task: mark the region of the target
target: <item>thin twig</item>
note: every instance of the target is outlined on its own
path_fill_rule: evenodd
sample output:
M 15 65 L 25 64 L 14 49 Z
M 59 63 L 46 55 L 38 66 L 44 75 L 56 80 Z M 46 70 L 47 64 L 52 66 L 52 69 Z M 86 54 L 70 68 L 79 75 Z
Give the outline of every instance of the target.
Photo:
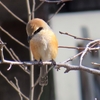
M 21 22 L 26 25 L 26 22 L 25 22 L 17 16 L 9 9 L 0 1 L 0 3 L 11 15 Z
M 40 8 L 44 3 L 44 1 L 43 1 L 35 8 L 34 12 Z
M 80 52 L 72 57 L 65 61 L 64 63 L 66 63 L 73 60 L 74 59 L 83 53 L 83 51 Z
M 10 48 L 10 50 L 15 58 L 18 60 L 16 61 L 20 61 L 19 57 L 17 56 L 13 50 L 13 49 Z
M 15 76 L 14 78 L 16 82 L 16 85 L 19 91 L 20 91 L 20 89 L 17 78 Z M 19 92 L 19 96 L 21 100 L 23 100 L 23 98 Z
M 17 61 L 9 50 L 5 45 L 4 47 L 9 54 L 13 60 Z
M 31 19 L 31 13 L 29 0 L 26 0 L 27 7 L 28 15 L 28 21 L 32 20 Z
M 0 50 L 1 58 L 1 62 L 2 64 L 5 60 L 4 59 L 3 51 L 3 48 L 5 44 L 4 43 L 0 43 Z M 2 42 L 1 40 L 0 42 Z
M 52 17 L 51 15 L 51 18 L 46 22 L 50 22 L 50 20 L 60 11 L 65 4 L 64 2 L 55 13 Z
M 29 98 L 24 95 L 15 85 L 12 81 L 9 81 L 5 75 L 0 71 L 0 75 L 5 79 L 10 86 L 11 86 L 19 93 L 27 100 L 29 100 Z
M 87 66 L 83 66 L 79 67 L 81 66 L 72 65 L 67 63 L 65 64 L 66 63 L 62 64 L 61 63 L 56 65 L 59 66 L 57 68 L 59 69 L 61 67 L 67 68 L 66 69 L 65 73 L 70 71 L 71 70 L 80 70 L 88 72 L 93 74 L 100 75 L 100 71 L 96 69 L 90 68 Z
M 82 66 L 82 64 L 83 58 L 89 49 L 89 45 L 90 46 L 94 43 L 100 42 L 100 39 L 99 39 L 92 41 L 87 44 L 86 47 L 83 52 L 80 58 L 80 66 Z
M 93 64 L 91 65 L 100 66 L 100 64 L 95 62 L 90 62 Z
M 15 59 L 11 52 L 9 51 L 9 49 L 4 45 L 5 50 L 6 49 L 7 52 L 8 52 L 12 59 L 15 61 L 18 61 L 18 60 Z M 30 74 L 30 72 L 28 70 L 25 70 L 25 67 L 23 68 L 24 65 L 19 65 L 22 70 L 25 71 L 27 74 Z M 10 70 L 12 66 L 9 67 L 7 70 Z M 2 42 L 3 43 L 3 42 Z M 16 55 L 16 54 L 15 54 Z M 20 60 L 19 61 L 20 61 Z M 11 64 L 10 64 L 11 65 Z
M 72 37 L 75 39 L 85 40 L 92 41 L 93 41 L 93 39 L 87 38 L 76 37 L 75 35 L 70 34 L 66 32 L 66 33 L 59 31 L 60 34 L 64 34 Z
M 26 48 L 27 49 L 29 49 L 29 47 L 28 47 L 24 44 L 15 38 L 11 35 L 10 34 L 9 32 L 8 32 L 0 26 L 0 29 L 5 33 L 12 39 L 22 46 Z
M 12 64 L 10 64 L 9 68 L 7 68 L 8 71 L 12 68 Z
M 82 54 L 84 52 L 82 51 L 80 52 L 67 60 L 62 63 L 65 63 L 71 61 Z M 98 42 L 94 43 L 95 44 L 92 44 L 88 50 L 90 51 L 93 50 L 98 50 L 100 47 L 93 48 L 96 44 L 97 46 L 97 43 L 99 44 L 99 42 Z M 85 48 L 85 47 L 84 46 L 84 48 Z
M 65 61 L 64 63 L 71 61 L 82 54 L 84 52 L 82 51 L 72 57 Z M 100 47 L 96 47 L 98 48 L 90 48 L 88 49 L 89 51 L 96 50 L 100 49 Z
M 83 50 L 86 48 L 84 47 L 78 47 L 66 46 L 58 46 L 58 48 L 63 48 L 72 49 Z
M 21 69 L 25 72 L 30 75 L 30 71 L 28 70 L 26 70 L 26 66 L 24 65 L 19 65 Z M 13 55 L 17 60 L 14 61 L 19 61 L 20 63 L 21 60 L 19 58 L 11 48 L 10 49 Z
M 35 85 L 36 87 L 39 82 L 41 76 L 39 74 L 39 76 L 34 84 L 34 87 L 33 85 L 31 89 L 34 89 L 35 87 Z
M 44 2 L 42 1 L 49 3 L 61 3 L 71 1 L 73 0 L 57 0 L 53 1 L 47 0 L 40 0 L 40 1 Z
M 40 100 L 41 94 L 42 96 L 44 86 L 41 86 L 41 89 L 37 100 Z
M 34 85 L 32 88 L 33 89 L 39 82 L 41 76 L 39 74 L 39 76 Z M 48 74 L 49 72 L 53 67 L 51 66 L 45 74 L 44 76 Z

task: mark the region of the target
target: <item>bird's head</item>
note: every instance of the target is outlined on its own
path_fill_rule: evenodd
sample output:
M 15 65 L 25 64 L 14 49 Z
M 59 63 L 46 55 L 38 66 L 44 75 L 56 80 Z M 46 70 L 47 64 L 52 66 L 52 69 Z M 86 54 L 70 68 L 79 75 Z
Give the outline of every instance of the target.
M 28 41 L 31 40 L 32 37 L 36 34 L 40 32 L 41 30 L 46 29 L 50 29 L 50 28 L 47 23 L 43 20 L 39 18 L 35 18 L 30 21 L 28 23 L 26 27 L 26 29 L 28 37 Z

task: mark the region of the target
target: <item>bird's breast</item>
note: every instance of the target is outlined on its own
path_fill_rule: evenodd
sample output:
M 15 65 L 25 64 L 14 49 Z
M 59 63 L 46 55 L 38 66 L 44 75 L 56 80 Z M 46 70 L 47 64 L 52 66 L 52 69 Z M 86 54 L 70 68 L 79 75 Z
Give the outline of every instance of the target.
M 40 59 L 44 61 L 49 60 L 51 60 L 50 51 L 48 44 L 49 46 L 49 39 L 47 37 L 49 36 L 45 37 L 47 36 L 42 34 L 37 34 L 31 39 L 30 43 L 30 47 L 32 51 L 33 55 L 36 60 L 40 60 Z

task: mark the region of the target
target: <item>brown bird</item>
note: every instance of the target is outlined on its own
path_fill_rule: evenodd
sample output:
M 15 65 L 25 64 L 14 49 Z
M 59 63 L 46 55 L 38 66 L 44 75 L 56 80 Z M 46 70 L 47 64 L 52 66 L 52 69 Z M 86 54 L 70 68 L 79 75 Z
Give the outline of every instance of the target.
M 56 37 L 54 33 L 49 26 L 44 20 L 37 18 L 35 18 L 30 21 L 28 23 L 26 27 L 27 34 L 30 42 L 30 48 L 32 52 L 34 59 L 38 61 L 50 61 L 54 62 L 55 57 L 56 58 L 58 50 L 58 42 Z M 43 85 L 47 85 L 48 83 L 47 69 L 48 69 L 46 65 L 41 67 L 40 68 L 40 77 L 39 84 L 43 86 Z

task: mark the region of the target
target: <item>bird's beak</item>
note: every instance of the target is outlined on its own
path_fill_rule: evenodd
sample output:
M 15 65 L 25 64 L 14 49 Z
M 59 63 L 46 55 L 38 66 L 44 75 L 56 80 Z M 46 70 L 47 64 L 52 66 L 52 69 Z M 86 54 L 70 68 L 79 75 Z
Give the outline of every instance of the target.
M 28 36 L 27 39 L 28 43 L 32 38 L 32 36 Z

